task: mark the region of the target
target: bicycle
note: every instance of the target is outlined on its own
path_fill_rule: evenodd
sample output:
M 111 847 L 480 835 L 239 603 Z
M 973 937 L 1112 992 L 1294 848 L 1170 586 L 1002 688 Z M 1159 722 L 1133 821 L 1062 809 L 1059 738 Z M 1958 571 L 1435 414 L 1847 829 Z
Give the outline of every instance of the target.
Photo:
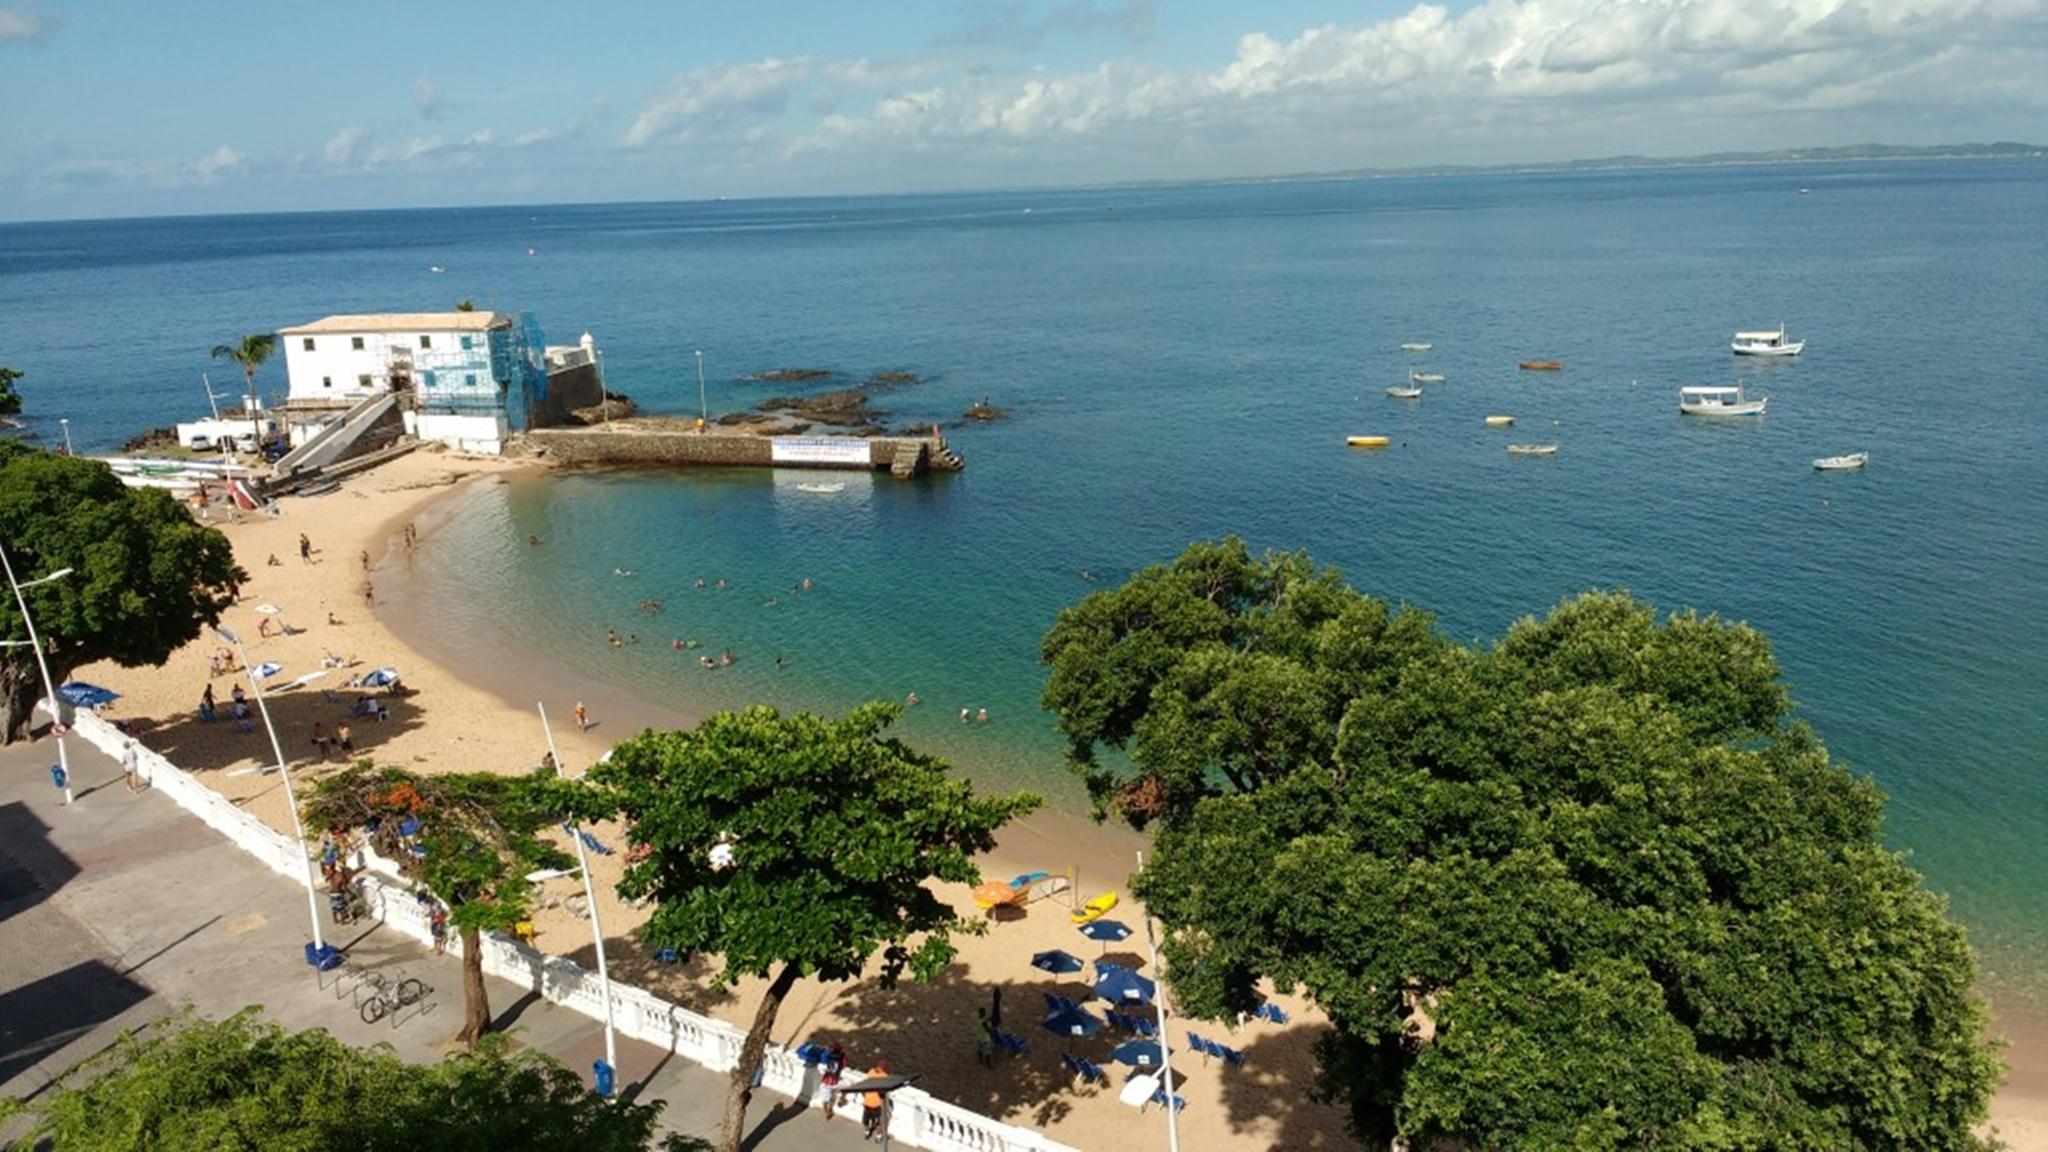
M 433 989 L 417 978 L 402 976 L 394 982 L 388 982 L 383 973 L 369 972 L 362 977 L 362 982 L 372 989 L 368 997 L 360 1001 L 359 1013 L 365 1024 L 376 1024 L 388 1015 L 423 1000 Z

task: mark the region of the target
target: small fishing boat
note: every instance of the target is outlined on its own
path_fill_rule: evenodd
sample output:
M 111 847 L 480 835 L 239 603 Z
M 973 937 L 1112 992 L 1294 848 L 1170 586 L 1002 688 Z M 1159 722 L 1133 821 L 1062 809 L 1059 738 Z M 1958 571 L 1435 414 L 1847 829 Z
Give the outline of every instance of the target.
M 1485 419 L 1485 425 L 1492 427 L 1501 427 L 1512 426 L 1515 422 L 1515 418 L 1510 415 L 1487 415 Z
M 1512 455 L 1529 456 L 1548 456 L 1555 455 L 1558 451 L 1560 445 L 1553 443 L 1547 444 L 1511 444 L 1507 446 L 1508 453 Z
M 1821 471 L 1843 471 L 1861 469 L 1868 463 L 1868 452 L 1858 452 L 1844 455 L 1818 458 L 1813 461 L 1814 469 Z
M 1390 442 L 1390 437 L 1382 435 L 1361 435 L 1346 437 L 1347 446 L 1364 448 L 1369 447 L 1375 448 L 1388 446 Z
M 1738 416 L 1761 415 L 1765 412 L 1768 397 L 1751 400 L 1747 398 L 1741 387 L 1705 386 L 1682 387 L 1679 408 L 1682 414 L 1705 416 Z
M 816 494 L 831 494 L 841 492 L 847 487 L 844 483 L 802 483 L 797 485 L 799 491 Z
M 1411 383 L 1417 384 L 1440 383 L 1445 380 L 1445 376 L 1441 373 L 1410 372 Z
M 1386 395 L 1400 399 L 1419 399 L 1424 391 L 1419 387 L 1405 387 L 1393 386 L 1385 389 Z
M 1803 350 L 1804 341 L 1789 341 L 1782 323 L 1779 329 L 1771 331 L 1737 331 L 1731 343 L 1731 350 L 1738 355 L 1765 356 L 1796 356 Z
M 1432 343 L 1424 342 L 1407 342 L 1400 345 L 1402 351 L 1417 352 L 1423 352 L 1430 351 L 1433 347 Z
M 1523 360 L 1518 362 L 1519 369 L 1526 371 L 1546 371 L 1553 372 L 1562 370 L 1562 362 L 1551 360 Z

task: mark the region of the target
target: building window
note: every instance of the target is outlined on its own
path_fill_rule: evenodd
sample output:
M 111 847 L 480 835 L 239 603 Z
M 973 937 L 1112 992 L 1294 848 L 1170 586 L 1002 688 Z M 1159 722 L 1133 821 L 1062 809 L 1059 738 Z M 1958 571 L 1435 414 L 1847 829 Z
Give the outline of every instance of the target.
M 351 337 L 351 349 L 357 351 L 362 351 L 365 347 L 365 342 L 364 337 L 360 336 Z
M 464 350 L 473 350 L 473 337 L 469 335 L 462 335 L 460 338 L 460 347 Z
M 369 389 L 372 385 L 372 377 L 366 374 L 358 376 L 358 384 L 361 389 Z
M 469 386 L 475 386 L 477 381 L 475 373 L 467 373 L 465 376 L 465 384 Z
M 322 383 L 323 388 L 332 388 L 332 381 L 331 377 L 323 376 Z
M 432 349 L 431 336 L 423 334 L 419 338 L 419 347 L 422 349 Z
M 302 349 L 309 352 L 315 350 L 315 338 L 307 337 L 302 340 Z

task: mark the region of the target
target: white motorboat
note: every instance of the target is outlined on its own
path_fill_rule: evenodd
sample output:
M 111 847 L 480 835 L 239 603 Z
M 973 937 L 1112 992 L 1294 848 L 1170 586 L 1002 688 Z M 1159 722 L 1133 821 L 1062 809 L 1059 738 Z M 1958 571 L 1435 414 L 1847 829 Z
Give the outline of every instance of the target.
M 1815 469 L 1821 471 L 1843 471 L 1861 469 L 1868 463 L 1868 452 L 1858 452 L 1849 454 L 1815 459 L 1812 463 Z
M 1444 382 L 1445 376 L 1441 373 L 1410 372 L 1411 383 L 1417 384 L 1440 383 Z
M 1559 449 L 1559 445 L 1554 443 L 1544 444 L 1519 443 L 1507 445 L 1508 454 L 1527 456 L 1546 456 L 1555 455 Z
M 1796 356 L 1803 350 L 1804 341 L 1788 341 L 1782 324 L 1778 330 L 1739 331 L 1735 333 L 1730 347 L 1736 355 L 1768 356 Z
M 1424 391 L 1419 387 L 1405 387 L 1393 386 L 1385 389 L 1386 394 L 1390 397 L 1401 399 L 1419 399 Z
M 1751 400 L 1747 398 L 1741 387 L 1703 386 L 1688 386 L 1681 389 L 1679 409 L 1683 414 L 1706 416 L 1738 416 L 1761 415 L 1765 412 L 1768 397 Z
M 1412 352 L 1423 352 L 1430 351 L 1433 347 L 1432 343 L 1424 342 L 1405 342 L 1400 345 L 1401 350 Z
M 1512 426 L 1515 422 L 1515 418 L 1511 415 L 1498 414 L 1485 416 L 1485 425 L 1492 427 L 1501 427 Z
M 803 483 L 796 485 L 799 491 L 816 494 L 832 494 L 844 491 L 846 485 L 842 483 Z

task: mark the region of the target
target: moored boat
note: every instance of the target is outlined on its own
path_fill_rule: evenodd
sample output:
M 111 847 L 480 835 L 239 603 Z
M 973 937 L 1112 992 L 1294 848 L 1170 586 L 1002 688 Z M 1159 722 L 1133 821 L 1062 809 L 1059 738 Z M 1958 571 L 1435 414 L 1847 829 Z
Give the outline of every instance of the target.
M 1523 360 L 1518 362 L 1518 368 L 1525 371 L 1561 371 L 1563 366 L 1561 361 L 1547 360 Z
M 1542 444 L 1519 443 L 1507 445 L 1508 454 L 1526 456 L 1546 456 L 1555 455 L 1558 451 L 1560 445 L 1554 443 Z
M 1768 397 L 1749 400 L 1740 386 L 1688 386 L 1682 388 L 1679 407 L 1682 414 L 1706 416 L 1737 416 L 1760 415 L 1765 412 Z
M 1777 330 L 1737 331 L 1731 343 L 1731 350 L 1738 355 L 1767 356 L 1797 356 L 1803 349 L 1805 341 L 1788 341 L 1785 330 L 1782 324 Z
M 1424 391 L 1418 387 L 1405 387 L 1394 386 L 1384 389 L 1387 396 L 1400 399 L 1419 399 Z
M 1390 445 L 1390 437 L 1382 435 L 1356 435 L 1345 438 L 1347 445 L 1353 447 L 1384 447 Z
M 1446 379 L 1443 373 L 1410 372 L 1410 379 L 1412 384 L 1441 383 Z
M 1512 415 L 1497 414 L 1485 416 L 1485 425 L 1493 427 L 1504 427 L 1514 425 L 1515 419 Z
M 1405 342 L 1400 345 L 1401 349 L 1405 351 L 1416 352 L 1425 352 L 1431 350 L 1433 345 L 1427 342 Z
M 1860 469 L 1866 466 L 1868 459 L 1868 452 L 1859 452 L 1836 456 L 1819 458 L 1813 461 L 1814 469 L 1821 471 L 1842 471 Z

